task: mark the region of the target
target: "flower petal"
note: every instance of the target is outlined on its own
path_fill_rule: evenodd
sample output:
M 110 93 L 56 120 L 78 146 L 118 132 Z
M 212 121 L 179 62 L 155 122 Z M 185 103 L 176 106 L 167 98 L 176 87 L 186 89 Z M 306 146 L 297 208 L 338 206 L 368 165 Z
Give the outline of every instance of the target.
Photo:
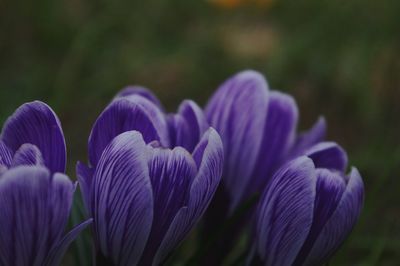
M 78 161 L 76 167 L 76 172 L 77 178 L 79 182 L 80 187 L 83 201 L 86 209 L 90 212 L 91 200 L 91 194 L 90 196 L 94 170 L 94 169 L 88 167 L 84 164 Z
M 265 191 L 261 199 L 257 212 L 256 229 L 258 254 L 265 263 L 265 265 L 292 265 L 309 232 L 312 223 L 314 203 L 316 188 L 316 178 L 315 169 L 311 159 L 303 156 L 296 159 L 288 163 L 280 168 L 273 177 L 270 184 Z
M 0 180 L 0 220 L 0 261 L 5 265 L 25 265 L 42 266 L 53 244 L 57 243 L 61 237 L 67 222 L 72 202 L 72 198 L 74 187 L 71 181 L 64 174 L 56 174 L 52 177 L 46 168 L 38 166 L 20 166 L 5 172 Z
M 186 138 L 188 137 L 190 133 L 189 131 L 189 127 L 186 121 L 182 115 L 178 114 L 168 114 L 167 118 L 167 122 L 169 129 L 170 143 L 171 147 L 174 147 L 179 146 L 183 147 L 187 146 L 190 142 L 190 140 Z
M 44 161 L 41 153 L 37 146 L 27 143 L 21 146 L 16 152 L 13 158 L 12 163 L 12 167 L 14 167 L 20 165 L 44 165 Z
M 135 131 L 130 131 L 121 134 L 114 138 L 105 149 L 100 159 L 94 174 L 92 184 L 92 190 L 91 207 L 94 220 L 94 233 L 99 249 L 105 257 L 113 261 L 114 264 L 124 266 L 136 265 L 141 256 L 149 235 L 153 218 L 153 203 L 151 183 L 147 163 L 148 153 L 148 149 L 140 133 Z
M 353 167 L 345 190 L 339 203 L 336 209 L 327 222 L 315 242 L 304 264 L 305 265 L 319 265 L 333 255 L 350 233 L 352 229 L 357 221 L 361 211 L 364 199 L 364 187 L 362 179 L 357 169 Z
M 46 240 L 52 243 L 57 243 L 61 239 L 68 221 L 73 200 L 73 196 L 76 186 L 66 175 L 60 173 L 56 173 L 52 176 L 51 183 L 51 193 L 48 198 L 50 207 L 48 211 L 51 211 L 48 224 L 46 227 L 51 230 L 50 231 L 51 236 Z
M 339 173 L 335 172 L 325 169 L 316 169 L 317 179 L 316 194 L 314 212 L 313 223 L 309 234 L 301 250 L 298 255 L 294 264 L 297 265 L 303 265 L 304 261 L 306 258 L 319 234 L 326 223 L 336 209 L 342 197 L 342 195 L 346 188 L 345 180 Z
M 200 108 L 196 103 L 190 100 L 184 100 L 180 106 L 177 114 L 173 115 L 169 120 L 170 136 L 172 140 L 171 146 L 179 146 L 184 147 L 187 151 L 192 151 L 196 145 L 200 140 L 204 133 L 208 128 L 208 124 L 202 110 Z
M 0 166 L 10 167 L 13 155 L 13 152 L 6 146 L 2 140 L 0 140 Z
M 197 166 L 190 154 L 184 148 L 177 147 L 172 150 L 159 148 L 150 148 L 151 154 L 149 161 L 149 172 L 152 183 L 154 203 L 154 216 L 152 228 L 148 242 L 140 263 L 140 265 L 150 265 L 159 246 L 172 221 L 178 212 L 187 202 L 190 190 L 190 185 L 197 173 Z
M 196 137 L 196 144 L 199 142 L 203 135 L 207 130 L 209 127 L 208 123 L 204 114 L 201 108 L 193 101 L 189 100 L 184 100 L 179 107 L 178 113 L 182 115 L 186 120 L 187 121 L 189 126 L 193 129 L 191 131 Z
M 198 173 L 191 185 L 189 198 L 186 206 L 180 209 L 170 226 L 154 258 L 153 265 L 158 265 L 164 261 L 169 254 L 183 239 L 198 221 L 205 211 L 209 204 L 217 188 L 221 178 L 223 166 L 223 149 L 222 142 L 218 134 L 214 129 L 210 128 L 203 136 L 193 153 L 193 157 L 199 168 Z
M 293 155 L 290 157 L 294 158 L 300 155 L 303 155 L 306 150 L 312 146 L 324 140 L 326 135 L 326 127 L 327 129 L 326 121 L 324 117 L 320 117 L 310 130 L 304 132 L 298 136 L 294 145 L 292 149 L 291 155 Z
M 225 161 L 223 183 L 227 190 L 231 199 L 231 207 L 232 209 L 240 202 L 248 181 L 249 181 L 256 163 L 258 154 L 262 141 L 264 132 L 259 129 L 264 128 L 266 119 L 268 103 L 268 86 L 263 76 L 255 71 L 243 71 L 229 79 L 221 86 L 213 96 L 207 105 L 206 110 L 207 121 L 217 130 L 221 137 L 224 145 Z
M 124 97 L 134 95 L 139 95 L 147 99 L 152 102 L 156 105 L 162 110 L 163 110 L 162 104 L 161 103 L 158 99 L 149 89 L 139 86 L 128 86 L 124 88 L 116 95 L 115 99 L 117 99 L 121 97 Z
M 28 143 L 36 145 L 41 152 L 46 166 L 53 172 L 65 172 L 66 162 L 66 147 L 63 132 L 58 118 L 52 109 L 44 103 L 39 101 L 36 101 L 24 104 L 15 111 L 13 115 L 9 117 L 5 123 L 2 131 L 1 138 L 8 147 L 15 153 L 20 148 L 22 144 Z
M 111 141 L 115 137 L 121 133 L 132 130 L 136 130 L 142 133 L 144 140 L 148 143 L 155 140 L 159 141 L 163 146 L 168 147 L 169 145 L 168 128 L 164 116 L 157 106 L 143 97 L 135 95 L 132 95 L 117 99 L 110 103 L 108 107 L 103 111 L 96 121 L 89 138 L 89 158 L 92 165 L 96 165 L 104 149 Z
M 333 142 L 322 142 L 313 146 L 304 153 L 312 159 L 317 169 L 318 168 L 325 168 L 339 171 L 344 172 L 347 166 L 348 162 L 347 154 L 342 147 L 337 144 Z
M 298 109 L 295 100 L 289 95 L 275 91 L 272 91 L 270 95 L 267 117 L 263 133 L 264 134 L 255 169 L 252 179 L 248 184 L 246 195 L 250 196 L 254 193 L 262 191 L 272 176 L 275 170 L 280 166 L 294 141 L 298 118 Z

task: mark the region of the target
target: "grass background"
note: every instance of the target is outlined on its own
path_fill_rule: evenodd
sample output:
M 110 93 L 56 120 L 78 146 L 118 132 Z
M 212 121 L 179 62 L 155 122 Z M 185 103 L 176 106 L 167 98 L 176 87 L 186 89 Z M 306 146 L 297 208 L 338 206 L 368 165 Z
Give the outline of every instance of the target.
M 22 102 L 38 99 L 48 102 L 59 115 L 63 125 L 69 149 L 69 173 L 72 177 L 75 160 L 86 160 L 86 145 L 91 126 L 97 116 L 118 90 L 129 84 L 139 84 L 150 88 L 158 95 L 169 111 L 173 111 L 182 99 L 191 98 L 203 105 L 216 87 L 226 78 L 239 70 L 253 68 L 265 74 L 271 87 L 293 94 L 297 100 L 301 114 L 300 129 L 308 128 L 321 113 L 326 116 L 329 127 L 328 139 L 337 141 L 347 149 L 352 164 L 358 167 L 364 178 L 366 189 L 365 206 L 359 223 L 351 236 L 329 265 L 398 265 L 400 260 L 400 138 L 400 104 L 400 15 L 400 1 L 345 0 L 223 0 L 205 1 L 175 0 L 163 1 L 49 0 L 2 0 L 0 7 L 0 121 L 4 121 Z

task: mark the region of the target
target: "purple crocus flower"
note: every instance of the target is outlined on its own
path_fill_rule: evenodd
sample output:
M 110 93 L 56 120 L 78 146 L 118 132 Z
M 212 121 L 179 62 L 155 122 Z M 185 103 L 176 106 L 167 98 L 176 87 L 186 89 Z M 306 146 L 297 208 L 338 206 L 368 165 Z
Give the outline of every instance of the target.
M 242 203 L 254 194 L 262 191 L 277 168 L 288 159 L 301 154 L 308 148 L 324 139 L 326 127 L 324 118 L 320 118 L 310 131 L 297 136 L 296 132 L 298 117 L 298 110 L 295 100 L 289 95 L 276 91 L 269 91 L 265 78 L 257 72 L 248 70 L 236 74 L 221 85 L 209 101 L 205 109 L 206 115 L 209 122 L 219 133 L 224 144 L 225 158 L 223 177 L 220 192 L 225 194 L 217 196 L 224 199 L 227 204 L 226 208 L 231 213 Z
M 223 149 L 221 140 L 216 131 L 208 126 L 200 108 L 193 101 L 184 101 L 176 114 L 165 115 L 157 99 L 148 91 L 141 88 L 128 88 L 116 97 L 98 118 L 92 130 L 89 140 L 89 154 L 90 168 L 78 162 L 77 170 L 86 206 L 94 221 L 93 228 L 96 252 L 96 264 L 125 266 L 140 265 L 159 265 L 183 239 L 201 217 L 208 205 L 219 183 L 222 172 L 223 158 Z
M 79 225 L 64 236 L 64 231 L 71 208 L 75 186 L 66 175 L 59 173 L 65 171 L 65 143 L 61 127 L 58 119 L 54 112 L 46 104 L 38 101 L 22 105 L 4 124 L 0 140 L 0 266 L 55 266 L 59 264 L 68 246 L 91 221 L 89 220 Z
M 356 168 L 352 169 L 349 175 L 343 174 L 347 163 L 347 159 L 342 149 L 333 143 L 320 143 L 307 151 L 308 156 L 300 156 L 281 167 L 274 175 L 269 186 L 265 190 L 260 201 L 255 217 L 255 253 L 258 261 L 265 265 L 323 265 L 339 247 L 351 231 L 359 216 L 363 204 L 364 194 L 363 182 L 359 173 Z

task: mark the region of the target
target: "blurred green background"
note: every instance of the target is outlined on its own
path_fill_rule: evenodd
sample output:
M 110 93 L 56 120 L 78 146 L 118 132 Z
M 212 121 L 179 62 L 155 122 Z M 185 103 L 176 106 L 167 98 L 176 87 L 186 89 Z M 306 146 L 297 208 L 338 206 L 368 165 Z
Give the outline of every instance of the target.
M 293 94 L 297 100 L 301 114 L 300 129 L 308 128 L 320 114 L 326 115 L 329 127 L 329 139 L 337 141 L 347 149 L 352 163 L 359 168 L 364 178 L 366 189 L 366 200 L 362 216 L 352 235 L 329 265 L 400 265 L 400 93 L 400 1 L 390 0 L 379 1 L 273 0 L 180 0 L 160 1 L 50 0 L 22 1 L 2 0 L 0 4 L 0 121 L 4 121 L 22 102 L 38 99 L 48 102 L 60 116 L 66 136 L 69 149 L 69 173 L 72 177 L 75 160 L 86 160 L 86 145 L 91 126 L 98 115 L 119 89 L 130 84 L 139 84 L 152 89 L 161 99 L 169 111 L 173 111 L 183 98 L 192 98 L 202 105 L 222 81 L 237 71 L 250 68 L 258 70 L 265 74 L 271 87 Z

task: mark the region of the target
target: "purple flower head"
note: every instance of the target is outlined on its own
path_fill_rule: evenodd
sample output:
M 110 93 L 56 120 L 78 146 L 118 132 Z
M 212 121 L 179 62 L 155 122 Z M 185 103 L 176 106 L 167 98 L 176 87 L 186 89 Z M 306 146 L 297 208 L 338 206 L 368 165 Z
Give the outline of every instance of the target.
M 59 264 L 68 246 L 91 221 L 91 219 L 77 226 L 65 236 L 64 231 L 67 222 L 71 207 L 75 186 L 66 175 L 59 173 L 51 174 L 49 170 L 43 166 L 29 165 L 23 165 L 14 167 L 0 175 L 0 265 L 5 266 L 55 266 Z
M 66 163 L 66 151 L 64 138 L 60 123 L 56 115 L 48 105 L 38 101 L 21 105 L 15 112 L 4 124 L 0 138 L 0 265 L 31 266 L 50 266 L 59 264 L 68 246 L 76 237 L 91 221 L 89 220 L 81 224 L 64 236 L 64 231 L 71 208 L 75 186 L 65 174 L 55 172 L 64 172 Z
M 4 124 L 0 138 L 0 172 L 18 165 L 42 165 L 47 167 L 52 173 L 59 172 L 65 172 L 66 162 L 66 147 L 63 132 L 58 118 L 51 108 L 43 102 L 35 101 L 34 102 L 26 103 L 19 107 L 8 119 Z
M 238 73 L 221 85 L 207 104 L 205 111 L 208 122 L 219 132 L 224 145 L 225 159 L 221 191 L 226 194 L 229 211 L 232 212 L 241 203 L 256 193 L 261 193 L 277 168 L 289 159 L 303 153 L 306 149 L 324 139 L 326 126 L 324 118 L 320 118 L 313 128 L 309 131 L 300 135 L 296 134 L 298 118 L 298 109 L 294 99 L 289 95 L 276 91 L 269 91 L 265 78 L 257 72 L 248 70 Z
M 315 145 L 306 151 L 307 156 L 300 156 L 281 167 L 274 175 L 269 186 L 265 190 L 259 203 L 255 216 L 255 251 L 257 259 L 264 265 L 321 265 L 327 261 L 340 246 L 349 234 L 358 219 L 363 204 L 364 190 L 362 179 L 356 168 L 352 169 L 349 175 L 344 174 L 347 164 L 347 157 L 344 151 L 335 143 L 325 142 Z
M 219 136 L 215 130 L 208 127 L 201 110 L 193 101 L 184 101 L 176 114 L 165 114 L 154 96 L 148 91 L 141 89 L 139 94 L 136 89 L 131 88 L 118 95 L 101 114 L 93 127 L 89 140 L 89 168 L 78 162 L 77 170 L 86 206 L 94 221 L 93 229 L 96 248 L 96 265 L 158 265 L 163 262 L 174 248 L 178 245 L 204 213 L 219 183 L 222 172 L 223 158 L 223 147 Z

